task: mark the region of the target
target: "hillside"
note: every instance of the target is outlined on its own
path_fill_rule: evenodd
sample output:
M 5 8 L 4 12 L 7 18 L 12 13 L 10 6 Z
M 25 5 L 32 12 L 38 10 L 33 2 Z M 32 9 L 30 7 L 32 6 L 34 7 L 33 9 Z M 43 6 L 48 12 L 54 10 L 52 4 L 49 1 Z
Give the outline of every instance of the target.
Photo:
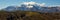
M 0 20 L 60 20 L 60 13 L 42 13 L 38 12 L 26 11 L 18 11 L 12 12 L 0 11 Z

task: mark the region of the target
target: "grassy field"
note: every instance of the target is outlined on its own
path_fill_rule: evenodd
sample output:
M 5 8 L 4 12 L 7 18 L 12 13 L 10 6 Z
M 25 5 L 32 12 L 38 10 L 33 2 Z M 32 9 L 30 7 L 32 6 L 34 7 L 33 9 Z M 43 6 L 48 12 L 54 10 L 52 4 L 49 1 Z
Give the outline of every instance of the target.
M 18 11 L 12 12 L 0 11 L 0 20 L 60 20 L 60 13 L 43 13 L 37 12 L 25 11 Z

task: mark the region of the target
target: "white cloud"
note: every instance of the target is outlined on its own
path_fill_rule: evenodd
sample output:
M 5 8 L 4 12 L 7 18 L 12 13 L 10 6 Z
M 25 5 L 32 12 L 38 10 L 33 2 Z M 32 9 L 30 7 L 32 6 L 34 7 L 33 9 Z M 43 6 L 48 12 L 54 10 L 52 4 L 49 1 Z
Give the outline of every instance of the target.
M 40 3 L 42 4 L 34 2 L 30 1 L 32 2 L 24 2 L 21 4 L 29 5 L 29 4 L 33 5 L 36 4 L 41 6 L 45 6 L 45 3 Z
M 31 4 L 32 5 L 37 3 L 35 2 L 31 2 L 33 1 L 29 2 L 23 2 L 22 4 L 28 5 Z
M 23 2 L 22 4 L 26 5 L 27 8 L 33 8 L 32 4 L 33 5 L 37 3 L 35 2 L 31 2 L 33 1 L 29 2 Z
M 41 3 L 43 4 L 40 4 L 40 6 L 45 6 L 45 3 Z
M 29 4 L 34 5 L 32 4 L 36 4 L 36 2 L 29 2 Z
M 34 2 L 30 1 L 32 2 L 26 2 L 20 3 L 26 5 L 27 8 L 32 8 L 34 6 L 31 6 L 36 4 L 40 6 L 45 6 L 45 3 L 40 3 L 42 4 Z

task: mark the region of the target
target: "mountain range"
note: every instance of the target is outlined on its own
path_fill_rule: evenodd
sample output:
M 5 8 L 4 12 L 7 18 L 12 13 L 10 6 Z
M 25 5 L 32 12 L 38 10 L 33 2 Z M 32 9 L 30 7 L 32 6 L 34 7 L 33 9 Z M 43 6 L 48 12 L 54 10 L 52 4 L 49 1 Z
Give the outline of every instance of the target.
M 27 4 L 21 4 L 21 6 L 9 6 L 3 10 L 8 11 L 14 11 L 18 10 L 27 11 L 32 11 L 43 12 L 60 12 L 60 7 L 55 6 L 57 7 L 50 7 L 46 6 L 46 7 L 38 5 L 39 4 L 31 4 L 25 5 Z

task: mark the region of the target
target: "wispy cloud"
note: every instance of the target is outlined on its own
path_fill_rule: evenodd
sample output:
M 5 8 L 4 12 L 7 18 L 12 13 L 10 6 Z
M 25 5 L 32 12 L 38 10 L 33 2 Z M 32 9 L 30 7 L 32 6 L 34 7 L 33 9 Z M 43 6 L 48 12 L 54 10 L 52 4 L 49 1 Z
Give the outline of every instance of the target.
M 31 5 L 35 5 L 35 4 L 39 6 L 45 6 L 45 3 L 39 3 L 31 1 L 32 2 L 26 2 L 20 3 L 26 5 L 27 8 L 32 8 L 33 6 Z
M 45 3 L 41 3 L 40 6 L 45 6 Z
M 40 3 L 34 2 L 30 1 L 32 2 L 24 2 L 20 4 L 30 5 L 29 4 L 33 5 L 36 4 L 41 6 L 45 6 L 45 3 Z

